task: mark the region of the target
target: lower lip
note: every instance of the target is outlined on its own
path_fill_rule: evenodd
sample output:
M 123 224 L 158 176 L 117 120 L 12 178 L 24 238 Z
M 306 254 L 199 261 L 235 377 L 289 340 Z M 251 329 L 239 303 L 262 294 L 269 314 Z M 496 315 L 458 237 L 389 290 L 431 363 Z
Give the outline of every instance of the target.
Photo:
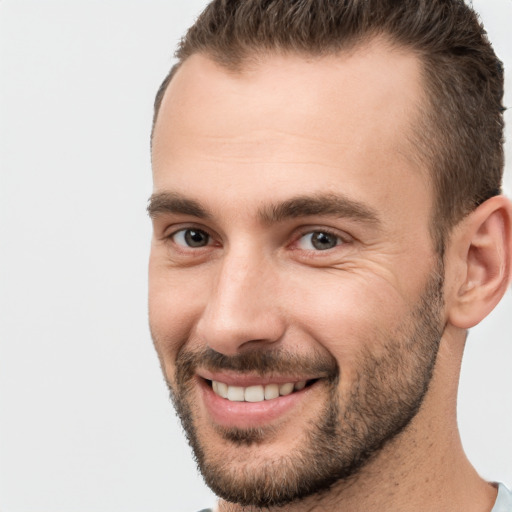
M 246 428 L 263 427 L 283 417 L 292 410 L 300 405 L 307 396 L 312 392 L 312 388 L 317 387 L 317 382 L 299 391 L 295 391 L 289 395 L 259 402 L 236 402 L 225 399 L 216 394 L 208 383 L 203 379 L 199 379 L 203 402 L 213 422 L 219 426 L 235 428 Z

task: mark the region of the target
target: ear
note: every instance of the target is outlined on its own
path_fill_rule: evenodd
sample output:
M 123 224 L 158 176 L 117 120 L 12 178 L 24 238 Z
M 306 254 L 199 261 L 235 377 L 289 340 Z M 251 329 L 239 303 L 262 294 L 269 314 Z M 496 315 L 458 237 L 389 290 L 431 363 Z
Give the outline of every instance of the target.
M 477 324 L 490 313 L 500 300 L 506 291 L 511 278 L 512 258 L 512 203 L 504 196 L 495 196 L 484 202 L 455 228 L 446 255 L 449 259 L 446 263 L 451 272 L 452 281 L 447 302 L 448 308 L 448 322 L 457 327 L 467 329 Z

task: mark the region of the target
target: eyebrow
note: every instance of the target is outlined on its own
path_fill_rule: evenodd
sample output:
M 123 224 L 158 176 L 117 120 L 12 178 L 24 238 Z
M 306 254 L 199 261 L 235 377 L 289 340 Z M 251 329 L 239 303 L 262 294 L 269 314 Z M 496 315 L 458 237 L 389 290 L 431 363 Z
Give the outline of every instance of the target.
M 341 218 L 348 218 L 368 224 L 378 225 L 380 221 L 376 211 L 364 204 L 339 194 L 316 194 L 311 196 L 307 195 L 294 197 L 281 203 L 267 207 L 260 211 L 260 216 L 263 222 L 269 224 L 279 222 L 285 219 L 312 216 L 333 216 Z
M 147 211 L 150 217 L 153 218 L 160 214 L 181 214 L 193 216 L 199 218 L 206 219 L 211 218 L 211 215 L 196 201 L 177 193 L 167 192 L 152 194 L 148 201 Z
M 316 194 L 293 197 L 283 202 L 268 205 L 259 210 L 258 215 L 262 223 L 270 225 L 287 219 L 313 216 L 333 216 L 341 218 L 348 218 L 368 224 L 378 225 L 380 221 L 376 211 L 364 204 L 339 194 Z M 160 214 L 179 214 L 188 215 L 203 219 L 211 219 L 212 215 L 198 202 L 181 194 L 172 192 L 155 193 L 149 198 L 147 210 L 151 219 Z

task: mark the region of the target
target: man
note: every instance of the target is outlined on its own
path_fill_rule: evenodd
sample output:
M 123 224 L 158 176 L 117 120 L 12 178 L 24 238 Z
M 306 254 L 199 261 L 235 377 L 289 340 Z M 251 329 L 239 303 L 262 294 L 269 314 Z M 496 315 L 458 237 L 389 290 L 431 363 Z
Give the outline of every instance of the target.
M 155 228 L 150 261 L 150 324 L 155 345 L 173 400 L 207 484 L 220 496 L 218 511 L 260 510 L 435 511 L 497 512 L 512 510 L 512 497 L 504 487 L 482 480 L 463 453 L 456 423 L 457 382 L 467 331 L 489 313 L 507 290 L 512 266 L 512 205 L 500 192 L 503 167 L 502 134 L 503 71 L 475 15 L 463 2 L 454 0 L 218 0 L 210 4 L 184 38 L 177 53 L 179 61 L 164 82 L 156 98 L 152 148 L 154 191 L 148 208 Z

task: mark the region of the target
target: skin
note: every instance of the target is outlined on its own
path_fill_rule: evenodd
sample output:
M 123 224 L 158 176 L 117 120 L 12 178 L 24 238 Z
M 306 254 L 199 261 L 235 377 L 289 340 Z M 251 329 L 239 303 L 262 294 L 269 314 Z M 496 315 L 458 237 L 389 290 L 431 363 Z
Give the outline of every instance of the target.
M 149 271 L 149 306 L 151 331 L 168 385 L 176 387 L 176 360 L 183 351 L 195 352 L 208 348 L 230 357 L 249 352 L 279 350 L 307 358 L 315 354 L 336 362 L 342 372 L 336 389 L 343 398 L 356 383 L 362 353 L 383 354 L 385 343 L 413 313 L 438 262 L 429 231 L 433 199 L 426 169 L 419 168 L 408 141 L 418 107 L 424 100 L 418 60 L 408 52 L 374 42 L 350 54 L 310 59 L 292 55 L 269 55 L 238 73 L 228 72 L 204 56 L 195 54 L 182 65 L 165 94 L 155 129 L 153 142 L 154 200 L 151 212 L 154 228 Z M 433 377 L 423 403 L 407 429 L 386 444 L 354 478 L 339 482 L 328 491 L 285 506 L 285 510 L 411 511 L 490 511 L 497 491 L 477 475 L 462 451 L 456 421 L 457 382 L 467 328 L 481 320 L 504 294 L 510 271 L 510 204 L 503 198 L 492 198 L 457 226 L 446 249 L 444 301 L 438 317 L 442 335 Z M 196 430 L 211 460 L 227 459 L 233 474 L 262 471 L 265 462 L 286 456 L 304 441 L 304 431 L 318 417 L 330 396 L 321 381 L 280 416 L 260 425 L 266 435 L 256 444 L 239 445 L 225 438 L 208 409 L 199 376 L 191 381 L 188 398 Z M 323 213 L 270 219 L 271 207 L 304 195 L 310 197 L 344 196 L 373 218 L 362 220 L 351 208 L 346 215 Z M 337 246 L 322 252 L 311 246 L 308 233 L 327 230 L 339 238 Z M 183 229 L 201 229 L 210 236 L 207 246 L 194 249 L 183 244 Z M 202 211 L 168 205 L 170 195 L 194 202 Z M 220 501 L 220 511 L 253 510 Z M 243 417 L 231 419 L 238 427 L 248 427 Z M 237 379 L 237 372 L 225 372 L 228 378 Z

